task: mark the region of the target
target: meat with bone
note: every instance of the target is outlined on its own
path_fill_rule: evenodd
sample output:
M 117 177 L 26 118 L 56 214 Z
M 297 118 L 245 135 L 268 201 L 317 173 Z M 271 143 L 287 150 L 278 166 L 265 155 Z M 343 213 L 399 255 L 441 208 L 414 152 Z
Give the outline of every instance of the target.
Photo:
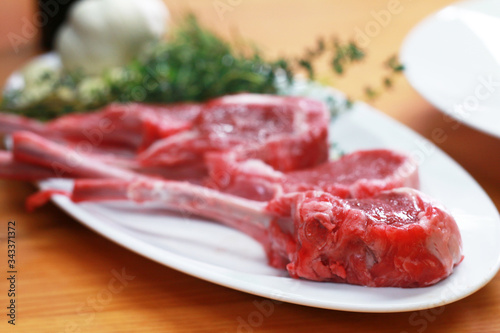
M 21 178 L 24 171 L 33 172 L 31 180 L 62 172 L 71 177 L 102 178 L 97 180 L 77 179 L 72 196 L 75 201 L 90 200 L 112 200 L 159 201 L 171 209 L 214 219 L 245 232 L 262 243 L 273 266 L 287 269 L 292 277 L 321 281 L 330 281 L 375 286 L 419 287 L 433 284 L 449 275 L 462 258 L 460 234 L 452 217 L 441 207 L 416 190 L 406 189 L 378 192 L 394 186 L 417 186 L 416 170 L 402 168 L 406 164 L 415 166 L 406 156 L 390 152 L 361 152 L 346 156 L 338 162 L 331 162 L 304 171 L 290 171 L 317 164 L 326 158 L 326 125 L 324 109 L 309 100 L 287 98 L 282 108 L 272 96 L 238 95 L 208 103 L 192 123 L 192 127 L 164 139 L 161 148 L 169 147 L 171 151 L 157 150 L 152 159 L 140 159 L 150 167 L 162 166 L 165 156 L 174 157 L 172 166 L 213 164 L 218 159 L 225 163 L 235 163 L 235 169 L 229 169 L 229 190 L 251 198 L 262 186 L 274 199 L 268 202 L 251 200 L 185 182 L 159 180 L 111 165 L 125 163 L 111 156 L 105 159 L 101 156 L 46 140 L 33 133 L 19 132 L 13 134 L 13 152 L 0 155 L 0 170 L 4 176 Z M 42 205 L 55 191 L 47 191 L 32 198 L 31 205 Z M 243 111 L 251 111 L 251 117 L 260 127 L 239 121 Z M 359 199 L 342 199 L 325 191 L 344 196 L 370 197 Z M 39 130 L 36 124 L 27 124 L 26 129 Z M 176 145 L 183 143 L 186 152 Z M 244 102 L 241 109 L 235 101 Z M 140 156 L 151 153 L 151 147 Z M 253 186 L 250 193 L 245 184 Z
M 69 145 L 84 144 L 91 145 L 93 153 L 101 152 L 101 159 L 106 159 L 110 163 L 147 173 L 153 173 L 168 177 L 199 180 L 207 175 L 206 156 L 211 152 L 230 152 L 241 160 L 250 158 L 267 163 L 277 170 L 293 170 L 314 166 L 327 160 L 328 156 L 327 136 L 329 119 L 329 112 L 322 103 L 305 98 L 250 94 L 240 94 L 216 99 L 203 104 L 181 104 L 162 107 L 142 104 L 113 104 L 97 112 L 64 116 L 46 124 L 30 121 L 21 117 L 14 118 L 0 116 L 0 129 L 5 129 L 4 133 L 12 133 L 8 129 L 13 123 L 18 124 L 16 128 L 33 132 Z M 128 147 L 130 151 L 124 154 L 117 147 Z M 129 153 L 144 150 L 137 158 Z
M 199 104 L 176 104 L 165 106 L 135 103 L 119 104 L 111 104 L 96 112 L 63 116 L 47 124 L 47 130 L 58 134 L 70 141 L 86 140 L 94 144 L 116 146 L 127 146 L 135 151 L 144 149 L 157 140 L 190 129 L 194 118 L 198 115 L 201 107 Z
M 13 145 L 11 166 L 15 167 L 12 162 L 20 163 L 23 165 L 31 165 L 32 169 L 40 168 L 40 175 L 47 173 L 57 177 L 66 177 L 107 178 L 134 179 L 138 177 L 138 174 L 131 171 L 110 165 L 100 160 L 89 158 L 83 153 L 49 140 L 30 132 L 15 132 L 12 136 Z M 17 173 L 22 170 L 11 170 L 11 173 Z M 3 178 L 8 178 L 8 174 L 1 174 Z M 18 178 L 22 178 L 20 174 Z
M 316 165 L 327 160 L 328 154 L 327 138 L 329 118 L 328 111 L 323 103 L 305 98 L 250 94 L 240 94 L 215 99 L 205 104 L 194 122 L 192 130 L 179 133 L 156 142 L 138 156 L 144 166 L 169 166 L 203 161 L 208 153 L 230 151 L 242 159 L 254 158 L 260 160 L 278 170 L 286 171 L 299 169 Z
M 33 164 L 16 161 L 13 156 L 11 152 L 4 151 L 0 151 L 0 178 L 20 180 L 27 181 L 34 181 L 58 176 L 53 169 L 41 167 Z
M 280 256 L 285 258 L 288 263 L 286 267 L 291 276 L 313 280 L 338 282 L 377 287 L 423 287 L 435 284 L 452 273 L 454 267 L 463 260 L 461 236 L 455 220 L 442 206 L 419 191 L 407 188 L 401 188 L 382 192 L 370 198 L 358 199 L 343 199 L 321 192 L 304 192 L 272 201 L 266 209 L 293 219 L 293 233 L 287 233 L 281 226 L 283 222 L 277 221 L 271 227 L 271 238 L 280 241 L 271 245 L 277 250 L 272 252 L 283 251 Z
M 377 287 L 422 287 L 434 284 L 451 274 L 454 266 L 462 261 L 461 236 L 453 217 L 442 207 L 417 190 L 405 188 L 382 192 L 370 198 L 358 199 L 343 199 L 321 191 L 311 191 L 284 195 L 266 203 L 241 198 L 185 182 L 140 180 L 134 181 L 110 180 L 81 180 L 75 181 L 72 197 L 75 201 L 85 201 L 112 200 L 157 201 L 166 207 L 183 213 L 194 214 L 213 219 L 244 232 L 258 240 L 266 250 L 271 265 L 278 268 L 286 268 L 292 277 L 318 281 L 329 281 Z
M 141 166 L 135 161 L 111 154 L 99 153 L 93 154 L 94 146 L 78 145 L 74 146 L 52 141 L 31 132 L 17 132 L 12 135 L 12 152 L 3 152 L 3 156 L 0 156 L 0 178 L 8 178 L 24 180 L 40 180 L 53 177 L 66 178 L 107 178 L 130 179 L 146 176 L 157 178 L 161 176 L 168 179 L 175 179 L 190 180 L 198 183 L 200 178 L 207 173 L 203 165 L 196 164 L 184 166 L 178 166 L 165 169 L 149 169 Z
M 29 118 L 13 114 L 9 114 L 0 112 L 0 135 L 11 134 L 17 131 L 28 131 L 41 134 L 45 132 L 45 124 L 39 121 Z
M 115 103 L 107 106 L 97 111 L 86 113 L 65 115 L 46 123 L 16 115 L 0 113 L 0 134 L 11 134 L 17 131 L 28 131 L 39 134 L 47 138 L 76 142 L 85 141 L 97 146 L 113 146 L 130 148 L 134 152 L 145 148 L 155 141 L 165 137 L 191 128 L 193 119 L 199 114 L 201 104 L 176 104 L 165 106 L 134 103 L 121 104 Z
M 238 161 L 232 153 L 213 153 L 208 156 L 207 161 L 210 172 L 210 186 L 229 193 L 255 200 L 266 201 L 281 193 L 300 192 L 310 190 L 321 190 L 343 198 L 359 198 L 371 196 L 384 190 L 400 187 L 419 188 L 418 169 L 416 162 L 407 155 L 391 150 L 380 149 L 359 151 L 345 155 L 337 160 L 324 163 L 310 168 L 287 172 L 281 172 L 272 168 L 258 160 L 246 160 Z
M 224 192 L 255 200 L 266 201 L 283 193 L 312 190 L 321 190 L 345 198 L 353 197 L 358 198 L 370 196 L 385 190 L 404 186 L 418 188 L 418 175 L 416 163 L 406 155 L 398 152 L 387 150 L 366 150 L 348 154 L 336 161 L 330 161 L 309 169 L 284 173 L 277 171 L 260 161 L 254 160 L 239 163 L 237 172 L 230 168 L 223 170 L 225 175 L 232 174 L 234 179 L 227 187 L 217 185 L 224 181 L 219 174 L 211 174 L 212 178 L 205 182 L 213 185 Z M 121 162 L 115 157 L 105 158 L 76 150 L 45 139 L 29 132 L 18 132 L 13 135 L 13 154 L 16 162 L 30 163 L 38 165 L 42 168 L 50 168 L 55 176 L 67 177 L 133 179 L 141 175 L 116 166 Z M 200 174 L 195 164 L 189 167 L 180 168 L 179 172 L 185 171 L 182 178 L 188 178 L 189 173 Z M 175 175 L 171 173 L 168 178 L 172 179 Z

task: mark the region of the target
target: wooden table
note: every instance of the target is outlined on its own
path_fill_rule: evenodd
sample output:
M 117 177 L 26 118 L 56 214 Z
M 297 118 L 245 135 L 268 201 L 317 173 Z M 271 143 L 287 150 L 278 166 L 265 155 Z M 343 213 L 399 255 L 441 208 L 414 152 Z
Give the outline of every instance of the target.
M 1 280 L 0 284 L 1 332 L 300 332 L 429 332 L 500 332 L 500 275 L 474 295 L 436 310 L 389 314 L 366 314 L 324 310 L 289 304 L 275 304 L 272 313 L 259 317 L 257 304 L 265 299 L 216 285 L 184 274 L 150 261 L 111 242 L 86 228 L 53 205 L 48 205 L 31 214 L 24 212 L 24 200 L 35 188 L 27 183 L 0 180 Z M 304 47 L 312 45 L 318 36 L 333 33 L 343 38 L 349 38 L 375 21 L 374 13 L 395 4 L 389 0 L 314 0 L 310 1 L 288 0 L 194 0 L 190 1 L 168 0 L 168 4 L 175 18 L 190 8 L 203 22 L 228 37 L 239 35 L 257 42 L 268 55 L 298 55 Z M 467 169 L 479 182 L 500 208 L 500 141 L 462 125 L 457 128 L 444 120 L 443 115 L 419 96 L 401 76 L 391 91 L 385 94 L 374 103 L 376 107 L 428 138 L 435 127 L 442 127 L 450 137 L 439 146 Z M 389 55 L 397 53 L 404 37 L 413 26 L 428 14 L 452 2 L 448 0 L 400 0 L 397 14 L 391 15 L 386 24 L 369 42 L 367 59 L 363 64 L 350 70 L 346 78 L 335 79 L 335 87 L 359 97 L 362 85 L 375 83 L 381 76 L 381 64 Z M 8 74 L 38 52 L 36 37 L 30 39 L 15 53 L 7 37 L 8 32 L 20 32 L 24 18 L 30 19 L 34 15 L 31 0 L 1 3 L 0 82 L 4 81 Z M 18 274 L 16 327 L 7 324 L 6 307 L 8 285 L 4 276 L 6 269 L 6 231 L 9 218 L 17 221 L 17 246 Z M 106 293 L 115 274 L 123 269 L 133 278 L 115 293 Z M 216 5 L 226 11 L 215 11 Z M 243 327 L 242 320 L 252 325 Z

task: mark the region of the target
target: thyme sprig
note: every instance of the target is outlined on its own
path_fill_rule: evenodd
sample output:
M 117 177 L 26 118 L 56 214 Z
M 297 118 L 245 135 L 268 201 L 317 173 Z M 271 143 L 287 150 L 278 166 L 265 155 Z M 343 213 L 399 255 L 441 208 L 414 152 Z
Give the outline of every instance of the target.
M 334 74 L 340 75 L 344 74 L 347 66 L 354 63 L 359 62 L 365 57 L 365 53 L 355 42 L 351 41 L 343 43 L 337 38 L 332 39 L 330 43 L 325 42 L 325 38 L 319 38 L 317 41 L 315 46 L 311 49 L 307 49 L 304 55 L 297 60 L 298 67 L 306 71 L 310 80 L 316 80 L 316 70 L 315 65 L 318 59 L 324 56 L 330 56 L 330 64 Z
M 404 70 L 404 65 L 399 62 L 397 56 L 393 55 L 387 59 L 384 63 L 384 67 L 388 73 L 384 75 L 379 86 L 377 87 L 367 86 L 364 91 L 366 100 L 373 100 L 386 90 L 393 88 L 395 78 Z
M 10 89 L 5 92 L 0 106 L 3 111 L 12 112 L 42 120 L 52 119 L 65 114 L 75 112 L 86 112 L 115 101 L 126 102 L 168 103 L 186 101 L 202 101 L 219 96 L 241 92 L 265 93 L 270 94 L 278 93 L 277 76 L 285 76 L 287 83 L 293 86 L 296 73 L 305 71 L 309 80 L 316 80 L 316 65 L 320 57 L 328 57 L 331 68 L 335 75 L 343 75 L 349 66 L 362 60 L 366 54 L 353 42 L 344 43 L 335 38 L 328 40 L 320 38 L 312 48 L 306 50 L 303 56 L 296 58 L 280 58 L 268 61 L 257 48 L 243 44 L 238 47 L 231 44 L 207 29 L 200 26 L 194 15 L 190 14 L 174 32 L 167 42 L 160 42 L 145 50 L 142 55 L 126 66 L 111 69 L 96 77 L 89 77 L 77 71 L 59 73 L 55 71 L 43 73 L 37 78 L 36 83 L 21 89 Z M 387 66 L 395 73 L 403 69 L 395 58 L 387 62 Z M 387 88 L 392 87 L 392 76 L 386 76 L 382 84 Z M 368 94 L 375 96 L 376 89 Z M 347 105 L 352 102 L 348 98 Z

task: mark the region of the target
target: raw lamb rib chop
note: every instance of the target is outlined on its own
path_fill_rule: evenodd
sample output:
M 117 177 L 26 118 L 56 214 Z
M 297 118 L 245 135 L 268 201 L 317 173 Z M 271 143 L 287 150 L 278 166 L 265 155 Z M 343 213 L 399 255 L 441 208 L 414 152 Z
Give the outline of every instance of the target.
M 139 156 L 140 162 L 146 166 L 156 165 L 169 166 L 190 163 L 203 163 L 207 154 L 215 152 L 230 152 L 243 160 L 251 158 L 260 160 L 274 168 L 281 171 L 295 170 L 316 165 L 328 159 L 328 146 L 327 139 L 329 119 L 329 113 L 323 103 L 305 98 L 250 94 L 240 94 L 219 98 L 206 103 L 198 116 L 194 121 L 193 129 L 170 136 L 153 144 Z
M 29 132 L 15 132 L 12 136 L 13 145 L 12 152 L 3 152 L 3 161 L 0 175 L 6 178 L 17 175 L 13 178 L 31 180 L 40 180 L 45 178 L 33 178 L 38 173 L 29 174 L 24 178 L 22 177 L 24 168 L 29 167 L 33 170 L 38 167 L 40 175 L 48 174 L 53 177 L 72 178 L 84 177 L 87 178 L 104 178 L 135 179 L 142 176 L 134 172 L 110 165 L 103 161 L 99 160 L 60 144 L 43 138 L 36 134 Z M 16 168 L 22 166 L 23 168 Z
M 41 169 L 35 175 L 47 176 L 43 170 L 52 171 L 56 164 L 73 176 L 103 178 L 98 180 L 76 179 L 72 196 L 75 201 L 131 199 L 137 201 L 161 201 L 164 206 L 183 213 L 196 214 L 217 220 L 245 232 L 259 241 L 265 247 L 271 266 L 286 268 L 293 277 L 322 281 L 331 281 L 374 286 L 414 287 L 431 285 L 448 276 L 461 259 L 461 241 L 455 222 L 449 214 L 418 191 L 409 189 L 386 191 L 366 199 L 343 199 L 321 191 L 312 191 L 282 195 L 268 202 L 250 200 L 184 182 L 158 180 L 116 167 L 83 155 L 75 160 L 71 149 L 43 139 L 33 133 L 19 132 L 13 135 L 14 146 L 13 154 L 4 154 L 0 156 L 7 165 L 37 172 L 37 166 Z M 42 204 L 53 194 L 61 191 L 50 191 L 34 196 L 28 204 L 35 206 Z
M 385 190 L 401 187 L 419 188 L 418 168 L 415 161 L 407 155 L 391 150 L 372 150 L 358 151 L 348 154 L 337 160 L 328 162 L 306 169 L 287 172 L 280 172 L 257 160 L 236 161 L 231 154 L 211 154 L 208 158 L 210 181 L 208 186 L 253 200 L 267 201 L 282 193 L 299 192 L 310 190 L 321 190 L 343 198 L 357 198 L 368 197 Z
M 97 111 L 86 113 L 65 115 L 46 123 L 16 115 L 0 113 L 0 134 L 11 134 L 18 131 L 27 131 L 35 133 L 47 138 L 62 140 L 73 142 L 87 141 L 96 146 L 114 146 L 128 148 L 134 151 L 144 149 L 157 140 L 191 128 L 193 119 L 197 117 L 201 108 L 201 104 L 192 104 L 186 103 L 182 104 L 160 105 L 133 103 L 121 104 L 113 103 Z
M 447 277 L 462 259 L 460 235 L 455 221 L 444 209 L 421 193 L 409 188 L 391 189 L 402 186 L 418 186 L 417 166 L 408 156 L 387 150 L 363 151 L 347 155 L 338 161 L 326 162 L 328 155 L 327 139 L 328 113 L 324 105 L 309 99 L 246 94 L 220 98 L 198 106 L 178 106 L 186 118 L 172 116 L 174 107 L 145 109 L 140 105 L 125 112 L 116 105 L 94 114 L 68 116 L 47 124 L 9 117 L 0 117 L 0 130 L 9 132 L 9 124 L 32 132 L 14 132 L 12 152 L 0 152 L 0 177 L 34 180 L 56 175 L 77 178 L 71 194 L 56 190 L 43 191 L 28 199 L 28 207 L 40 206 L 56 193 L 70 194 L 74 201 L 118 200 L 157 201 L 166 207 L 184 214 L 194 214 L 216 220 L 242 231 L 258 240 L 266 250 L 271 265 L 278 268 L 286 268 L 292 277 L 320 281 L 330 281 L 380 287 L 418 287 L 431 285 Z M 180 181 L 169 181 L 136 173 L 132 169 L 158 168 L 186 171 L 200 178 L 209 169 L 211 178 L 206 184 L 219 190 Z M 133 152 L 143 150 L 137 160 L 106 153 L 102 146 L 123 146 Z M 95 134 L 96 127 L 102 127 L 100 134 Z M 47 140 L 39 135 L 45 135 L 55 141 Z M 89 141 L 94 145 L 80 144 Z
M 304 98 L 251 94 L 240 94 L 215 99 L 203 104 L 184 104 L 164 106 L 157 106 L 142 104 L 113 104 L 97 112 L 64 116 L 45 124 L 18 116 L 0 115 L 0 132 L 10 134 L 19 131 L 28 131 L 69 146 L 91 145 L 92 153 L 108 163 L 150 174 L 154 174 L 173 179 L 201 179 L 207 176 L 207 154 L 230 153 L 239 160 L 253 159 L 266 163 L 277 170 L 288 171 L 314 166 L 328 159 L 328 137 L 329 113 L 323 103 Z
M 260 161 L 253 160 L 236 164 L 239 169 L 231 169 L 223 170 L 225 175 L 232 174 L 234 179 L 228 186 L 220 186 L 221 179 L 220 174 L 211 174 L 212 178 L 205 183 L 216 184 L 214 187 L 224 192 L 255 200 L 266 201 L 284 193 L 299 192 L 310 190 L 321 190 L 345 198 L 360 198 L 370 196 L 385 190 L 400 187 L 409 187 L 418 188 L 418 173 L 416 163 L 406 155 L 391 150 L 367 150 L 348 154 L 336 161 L 330 161 L 309 169 L 284 173 L 275 170 Z M 87 154 L 77 152 L 70 148 L 45 139 L 35 134 L 27 132 L 18 132 L 13 135 L 13 159 L 16 163 L 33 164 L 52 172 L 53 176 L 59 177 L 88 178 L 109 178 L 129 180 L 144 176 L 125 169 L 114 166 L 115 162 L 110 165 L 108 160 Z M 6 157 L 6 162 L 0 170 L 0 176 L 3 174 L 12 176 L 15 171 L 9 170 Z M 23 179 L 23 169 L 19 169 L 18 178 Z
M 73 201 L 100 200 L 112 200 L 157 201 L 166 207 L 184 214 L 189 213 L 213 219 L 244 232 L 253 237 L 262 244 L 268 255 L 270 265 L 279 268 L 286 268 L 292 277 L 320 281 L 329 281 L 377 287 L 422 287 L 434 284 L 451 274 L 454 266 L 462 261 L 461 237 L 454 219 L 440 206 L 417 190 L 405 188 L 382 192 L 370 198 L 360 199 L 342 199 L 321 191 L 294 193 L 279 197 L 267 203 L 244 199 L 185 182 L 140 180 L 136 181 L 108 180 L 82 180 L 75 181 L 72 197 Z
M 68 141 L 89 140 L 93 143 L 102 144 L 108 146 L 125 146 L 137 151 L 145 149 L 155 141 L 186 130 L 190 129 L 193 121 L 198 115 L 202 105 L 185 103 L 181 104 L 159 105 L 133 103 L 121 104 L 115 103 L 107 106 L 99 111 L 86 114 L 78 114 L 61 117 L 50 122 L 45 130 L 61 134 Z
M 27 181 L 32 181 L 41 180 L 53 177 L 57 177 L 56 173 L 49 168 L 40 167 L 39 165 L 21 162 L 15 160 L 11 152 L 4 151 L 0 151 L 0 178 L 20 180 Z

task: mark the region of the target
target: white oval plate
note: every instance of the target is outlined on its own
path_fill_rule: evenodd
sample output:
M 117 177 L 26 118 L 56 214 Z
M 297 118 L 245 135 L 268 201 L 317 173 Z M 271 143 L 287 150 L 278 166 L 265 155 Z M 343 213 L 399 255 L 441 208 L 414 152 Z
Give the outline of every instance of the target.
M 54 196 L 54 201 L 64 210 L 90 228 L 132 251 L 170 267 L 205 280 L 238 290 L 282 301 L 321 308 L 362 312 L 395 312 L 417 310 L 439 306 L 456 301 L 478 290 L 494 277 L 500 266 L 500 219 L 496 208 L 483 190 L 460 166 L 431 143 L 407 128 L 365 104 L 355 104 L 354 109 L 339 116 L 331 126 L 332 140 L 346 151 L 381 147 L 410 152 L 420 163 L 421 189 L 446 205 L 456 219 L 462 234 L 465 258 L 450 277 L 432 287 L 412 289 L 388 288 L 371 288 L 351 285 L 305 281 L 292 279 L 284 272 L 269 267 L 264 253 L 259 244 L 245 235 L 224 226 L 192 217 L 175 215 L 159 208 L 121 203 L 105 204 L 88 203 L 74 204 L 65 196 Z M 60 179 L 41 183 L 42 188 L 69 186 L 68 182 Z
M 404 72 L 410 83 L 424 98 L 450 116 L 481 131 L 500 138 L 500 43 L 499 39 L 500 23 L 500 2 L 496 0 L 482 0 L 478 1 L 464 1 L 447 7 L 431 15 L 414 28 L 406 38 L 400 51 L 400 60 L 405 66 Z

